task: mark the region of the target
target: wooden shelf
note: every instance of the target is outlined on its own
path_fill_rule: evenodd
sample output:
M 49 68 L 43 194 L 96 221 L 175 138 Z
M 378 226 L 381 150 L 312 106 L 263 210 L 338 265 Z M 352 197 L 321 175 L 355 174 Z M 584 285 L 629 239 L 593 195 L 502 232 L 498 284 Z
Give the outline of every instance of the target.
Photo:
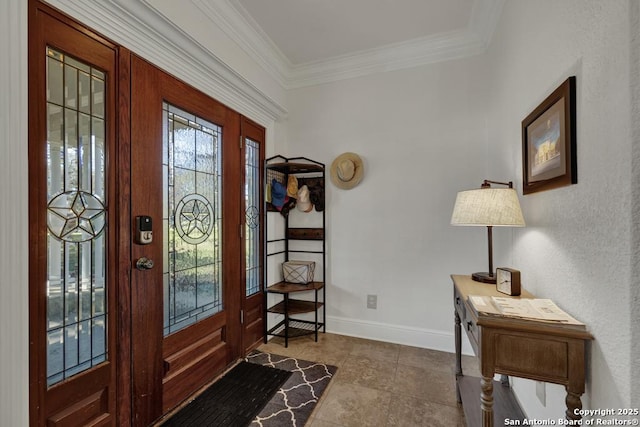
M 273 293 L 286 294 L 290 293 L 310 291 L 322 289 L 324 286 L 324 282 L 318 282 L 314 281 L 307 284 L 299 284 L 287 282 L 282 281 L 268 287 L 267 288 L 267 292 Z
M 288 228 L 286 233 L 287 239 L 292 240 L 324 240 L 324 228 Z
M 314 312 L 317 309 L 322 307 L 324 303 L 320 302 L 311 301 L 292 299 L 288 299 L 287 306 L 289 314 L 298 314 Z M 268 309 L 268 312 L 281 314 L 285 314 L 285 302 L 281 301 Z
M 280 172 L 286 174 L 311 173 L 320 173 L 324 171 L 323 165 L 315 164 L 311 163 L 289 162 L 281 162 L 279 163 L 275 163 L 267 164 L 266 168 Z

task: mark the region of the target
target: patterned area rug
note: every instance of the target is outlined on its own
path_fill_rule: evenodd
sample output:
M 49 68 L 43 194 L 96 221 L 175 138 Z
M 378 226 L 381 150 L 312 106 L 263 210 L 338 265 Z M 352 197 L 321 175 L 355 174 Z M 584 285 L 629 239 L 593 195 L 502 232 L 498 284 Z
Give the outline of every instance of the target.
M 292 372 L 291 376 L 283 385 L 252 422 L 250 427 L 283 427 L 287 426 L 298 427 L 304 426 L 331 379 L 337 371 L 337 367 L 258 351 L 254 351 L 247 356 L 245 360 L 250 362 Z

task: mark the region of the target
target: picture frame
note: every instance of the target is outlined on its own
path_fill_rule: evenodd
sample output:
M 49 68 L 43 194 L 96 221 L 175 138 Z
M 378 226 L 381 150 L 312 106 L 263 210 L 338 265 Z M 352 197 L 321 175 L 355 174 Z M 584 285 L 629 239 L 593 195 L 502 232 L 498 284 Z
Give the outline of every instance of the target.
M 576 130 L 576 76 L 571 76 L 565 81 L 522 121 L 523 195 L 548 190 L 577 183 Z

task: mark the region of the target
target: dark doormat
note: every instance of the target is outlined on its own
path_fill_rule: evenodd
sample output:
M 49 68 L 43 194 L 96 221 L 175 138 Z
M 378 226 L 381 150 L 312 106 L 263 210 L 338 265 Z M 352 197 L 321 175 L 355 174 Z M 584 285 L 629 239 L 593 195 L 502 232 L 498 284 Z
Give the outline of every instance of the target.
M 198 396 L 190 403 L 161 425 L 170 427 L 207 426 L 223 427 L 227 426 L 232 427 L 248 426 L 255 417 L 269 401 L 287 379 L 291 376 L 291 372 L 270 367 L 242 361 Z

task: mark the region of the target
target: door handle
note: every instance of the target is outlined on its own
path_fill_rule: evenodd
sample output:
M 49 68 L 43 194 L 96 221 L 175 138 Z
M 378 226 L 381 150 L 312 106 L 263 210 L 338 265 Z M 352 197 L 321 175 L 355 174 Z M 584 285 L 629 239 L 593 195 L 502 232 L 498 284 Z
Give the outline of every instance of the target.
M 136 268 L 143 271 L 152 269 L 154 265 L 154 261 L 145 257 L 140 257 L 136 262 Z

